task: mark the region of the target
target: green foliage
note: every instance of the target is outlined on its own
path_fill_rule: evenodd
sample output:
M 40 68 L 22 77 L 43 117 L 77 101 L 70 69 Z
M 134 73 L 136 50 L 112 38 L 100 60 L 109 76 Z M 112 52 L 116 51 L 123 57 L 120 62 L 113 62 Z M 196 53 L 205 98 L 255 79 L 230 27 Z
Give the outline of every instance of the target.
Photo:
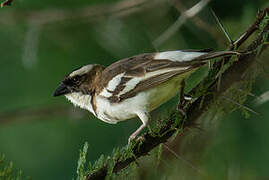
M 158 166 L 159 165 L 161 161 L 161 157 L 163 149 L 163 144 L 160 144 L 157 149 L 156 154 L 156 159 L 157 163 L 156 161 L 156 166 Z
M 259 30 L 263 30 L 269 21 L 269 15 L 267 11 L 265 15 L 265 16 L 261 22 L 259 28 Z
M 252 89 L 252 83 L 255 82 L 250 80 L 248 81 L 239 83 L 235 85 L 226 92 L 223 96 L 223 98 L 220 98 L 217 103 L 218 105 L 218 109 L 219 113 L 226 114 L 234 111 L 239 110 L 241 111 L 245 118 L 249 118 L 250 115 L 249 112 L 243 104 L 244 104 L 247 99 L 248 96 Z
M 269 33 L 264 33 L 263 36 L 263 43 L 260 44 L 257 49 L 257 53 L 259 56 L 262 50 L 264 45 L 268 45 L 268 43 Z M 269 23 L 269 16 L 268 11 L 265 15 L 264 19 L 262 20 L 259 27 L 260 32 L 261 34 L 267 24 Z
M 96 161 L 95 162 L 92 166 L 90 162 L 89 165 L 87 169 L 87 173 L 85 174 L 85 171 L 82 172 L 84 172 L 83 175 L 84 176 L 87 174 L 90 174 L 95 172 L 99 170 L 104 167 L 107 167 L 108 170 L 107 171 L 106 179 L 110 179 L 116 176 L 114 175 L 113 174 L 113 169 L 116 163 L 120 161 L 123 161 L 134 156 L 132 150 L 132 148 L 135 144 L 136 143 L 132 144 L 132 145 L 120 148 L 118 147 L 113 149 L 112 156 L 108 156 L 106 157 L 103 155 L 101 155 L 99 159 Z M 134 166 L 131 167 L 134 168 Z
M 109 179 L 117 177 L 118 178 L 120 177 L 124 179 L 127 173 L 129 178 L 133 171 L 134 173 L 138 163 L 139 162 L 135 159 L 137 158 L 134 153 L 134 150 L 139 152 L 143 141 L 141 140 L 136 140 L 138 141 L 133 141 L 127 146 L 120 148 L 118 147 L 113 149 L 112 155 L 106 157 L 102 154 L 99 159 L 95 162 L 93 166 L 89 165 L 87 170 L 87 174 L 91 174 L 105 167 L 107 168 L 106 177 L 106 179 Z M 157 120 L 157 122 L 153 127 L 153 131 L 149 133 L 152 137 L 156 137 L 160 138 L 162 137 L 168 132 L 172 130 L 178 130 L 175 132 L 179 133 L 181 132 L 183 124 L 184 124 L 184 119 L 180 113 L 174 110 L 170 110 Z M 121 162 L 123 162 L 130 158 L 134 158 L 135 160 L 134 162 L 122 171 L 121 171 L 119 176 L 114 174 L 113 173 L 114 168 L 116 163 Z M 156 158 L 159 164 L 162 150 L 162 146 L 161 145 L 152 150 L 153 154 L 156 154 Z M 170 124 L 170 128 L 166 131 L 161 133 L 160 132 L 162 128 L 165 124 Z M 86 175 L 84 170 L 82 171 L 77 171 L 79 172 L 83 172 L 80 176 L 82 177 Z
M 85 177 L 85 170 L 86 158 L 88 150 L 88 142 L 85 142 L 84 147 L 83 145 L 83 150 L 80 150 L 80 156 L 78 161 L 77 172 L 77 179 L 75 180 L 83 180 L 85 179 L 84 175 Z
M 22 171 L 20 170 L 18 171 L 14 169 L 13 162 L 8 162 L 10 163 L 5 162 L 5 157 L 6 156 L 2 155 L 0 157 L 0 179 L 3 180 L 17 180 L 30 179 L 28 178 L 23 178 L 22 173 Z

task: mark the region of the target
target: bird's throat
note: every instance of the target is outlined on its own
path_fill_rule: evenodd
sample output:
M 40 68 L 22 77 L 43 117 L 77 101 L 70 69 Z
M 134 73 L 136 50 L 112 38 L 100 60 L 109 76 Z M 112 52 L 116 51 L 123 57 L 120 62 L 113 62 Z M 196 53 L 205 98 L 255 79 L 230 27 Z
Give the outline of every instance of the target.
M 83 109 L 85 109 L 89 111 L 95 115 L 96 115 L 93 109 L 92 102 L 92 97 L 91 95 L 87 95 L 83 94 L 80 92 L 75 92 L 67 94 L 64 96 L 76 106 L 78 106 Z

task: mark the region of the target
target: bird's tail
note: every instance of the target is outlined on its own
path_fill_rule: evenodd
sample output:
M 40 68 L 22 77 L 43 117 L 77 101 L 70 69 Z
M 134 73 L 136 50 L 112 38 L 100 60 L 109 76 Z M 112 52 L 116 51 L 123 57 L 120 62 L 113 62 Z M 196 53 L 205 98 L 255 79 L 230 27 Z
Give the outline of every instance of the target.
M 241 53 L 234 51 L 211 51 L 211 49 L 206 49 L 202 50 L 185 50 L 169 51 L 157 53 L 154 57 L 154 59 L 159 60 L 166 59 L 170 60 L 174 62 L 180 63 L 184 63 L 191 64 L 200 62 L 206 62 L 210 59 L 216 58 L 219 57 L 235 55 L 240 55 Z
M 241 55 L 242 53 L 234 51 L 217 51 L 213 52 L 209 52 L 201 55 L 197 57 L 196 57 L 190 61 L 188 61 L 189 63 L 204 62 L 209 61 L 207 60 L 213 59 L 219 57 L 229 56 L 236 55 Z

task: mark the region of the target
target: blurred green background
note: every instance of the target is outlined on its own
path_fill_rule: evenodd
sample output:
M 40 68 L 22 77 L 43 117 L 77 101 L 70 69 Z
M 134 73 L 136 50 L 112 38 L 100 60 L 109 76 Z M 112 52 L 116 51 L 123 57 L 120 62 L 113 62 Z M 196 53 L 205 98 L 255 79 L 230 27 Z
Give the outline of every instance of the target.
M 63 77 L 72 70 L 83 65 L 93 63 L 108 65 L 119 59 L 146 52 L 150 52 L 177 49 L 200 49 L 212 47 L 217 50 L 227 48 L 228 42 L 217 25 L 208 8 L 200 12 L 196 17 L 188 21 L 171 37 L 159 47 L 154 46 L 152 42 L 164 31 L 178 19 L 181 10 L 192 6 L 199 1 L 145 0 L 118 0 L 58 1 L 14 0 L 12 6 L 0 9 L 0 92 L 1 96 L 0 107 L 0 153 L 2 153 L 27 175 L 35 179 L 43 180 L 52 179 L 70 179 L 75 176 L 79 151 L 85 141 L 89 142 L 88 160 L 93 161 L 103 154 L 110 154 L 114 147 L 125 145 L 130 134 L 141 124 L 137 119 L 111 125 L 98 120 L 87 112 L 74 107 L 63 97 L 53 98 L 52 94 Z M 218 125 L 218 129 L 210 140 L 210 144 L 202 155 L 203 167 L 209 171 L 224 179 L 229 179 L 229 173 L 234 173 L 247 172 L 253 177 L 260 177 L 269 178 L 268 168 L 269 156 L 269 138 L 267 134 L 269 126 L 268 102 L 260 106 L 255 106 L 251 97 L 247 104 L 260 113 L 260 116 L 252 115 L 248 120 L 239 112 L 235 112 L 224 118 Z M 233 38 L 237 38 L 254 20 L 257 10 L 263 8 L 269 3 L 265 0 L 237 0 L 215 1 L 210 3 Z M 260 77 L 254 85 L 252 92 L 258 96 L 269 90 L 268 74 Z M 152 113 L 154 117 L 159 115 L 176 102 L 176 98 Z M 187 85 L 192 86 L 190 80 Z M 235 168 L 229 171 L 229 167 Z

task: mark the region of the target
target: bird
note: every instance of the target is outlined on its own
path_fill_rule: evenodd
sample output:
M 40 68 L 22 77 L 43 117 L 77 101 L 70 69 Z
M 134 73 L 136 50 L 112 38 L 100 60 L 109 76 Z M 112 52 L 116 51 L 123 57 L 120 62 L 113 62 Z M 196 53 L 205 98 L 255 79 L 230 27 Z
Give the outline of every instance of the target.
M 192 73 L 202 66 L 208 63 L 212 59 L 225 56 L 239 55 L 239 52 L 231 51 L 213 51 L 209 49 L 203 50 L 175 50 L 160 52 L 146 53 L 134 56 L 117 61 L 106 67 L 98 64 L 88 64 L 81 67 L 77 68 L 65 76 L 55 91 L 53 95 L 58 96 L 64 95 L 72 103 L 77 106 L 90 112 L 99 119 L 107 123 L 113 124 L 137 117 L 143 122 L 136 131 L 131 134 L 128 140 L 129 143 L 137 137 L 145 127 L 149 126 L 150 116 L 150 112 L 177 95 L 182 86 L 182 82 Z

